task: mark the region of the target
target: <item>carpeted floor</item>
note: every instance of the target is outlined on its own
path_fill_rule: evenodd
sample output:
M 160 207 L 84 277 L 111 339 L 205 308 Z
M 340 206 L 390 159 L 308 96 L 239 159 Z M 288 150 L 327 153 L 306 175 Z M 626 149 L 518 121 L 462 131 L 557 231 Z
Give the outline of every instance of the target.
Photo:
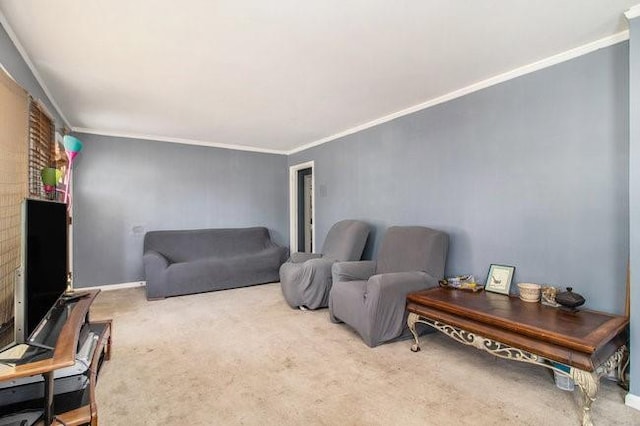
M 422 337 L 422 352 L 410 352 L 410 341 L 393 342 L 371 350 L 347 326 L 330 323 L 327 310 L 311 311 L 292 310 L 284 301 L 278 283 L 253 287 L 171 298 L 152 302 L 145 301 L 143 288 L 101 292 L 92 310 L 92 318 L 114 318 L 113 358 L 103 366 L 97 389 L 100 424 L 108 426 L 157 425 L 347 425 L 580 425 L 579 391 L 566 392 L 556 388 L 549 369 L 495 358 L 474 348 L 464 347 L 438 332 Z M 603 379 L 598 398 L 593 406 L 593 420 L 598 425 L 640 425 L 640 412 L 623 405 L 625 391 L 612 382 Z

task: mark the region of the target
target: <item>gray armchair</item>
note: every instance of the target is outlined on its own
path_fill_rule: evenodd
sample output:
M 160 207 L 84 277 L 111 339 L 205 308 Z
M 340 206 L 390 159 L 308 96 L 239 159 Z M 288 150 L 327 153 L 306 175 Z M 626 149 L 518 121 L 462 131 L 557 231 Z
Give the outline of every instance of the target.
M 343 220 L 333 225 L 326 237 L 321 253 L 293 253 L 287 262 L 280 266 L 280 277 L 282 292 L 288 304 L 292 307 L 302 307 L 313 309 L 327 307 L 329 292 L 332 284 L 331 267 L 335 261 L 360 260 L 370 229 L 369 225 L 363 222 L 354 220 Z
M 384 236 L 376 261 L 346 262 L 335 263 L 332 268 L 333 282 L 329 299 L 330 318 L 334 322 L 344 322 L 358 332 L 368 346 L 374 347 L 380 344 L 400 337 L 404 334 L 409 336 L 406 325 L 406 297 L 408 293 L 417 291 L 438 285 L 438 281 L 444 277 L 444 270 L 448 247 L 448 236 L 443 232 L 420 226 L 404 227 L 393 226 L 389 228 Z

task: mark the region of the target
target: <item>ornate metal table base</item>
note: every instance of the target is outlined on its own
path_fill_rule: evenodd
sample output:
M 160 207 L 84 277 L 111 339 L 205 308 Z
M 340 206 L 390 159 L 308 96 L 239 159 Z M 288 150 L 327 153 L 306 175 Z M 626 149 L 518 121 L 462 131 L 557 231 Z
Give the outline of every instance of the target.
M 591 417 L 591 405 L 595 399 L 599 386 L 600 378 L 616 368 L 618 381 L 623 381 L 624 377 L 622 369 L 624 359 L 627 353 L 626 345 L 621 346 L 612 356 L 592 372 L 570 367 L 569 373 L 553 366 L 552 361 L 541 356 L 505 344 L 447 324 L 442 322 L 419 316 L 419 315 L 410 311 L 407 322 L 415 342 L 411 347 L 412 352 L 420 351 L 419 339 L 416 330 L 416 323 L 422 323 L 430 326 L 459 342 L 487 352 L 501 358 L 534 364 L 548 368 L 566 377 L 570 377 L 581 390 L 583 402 L 583 417 L 582 422 L 583 426 L 589 426 L 593 425 Z

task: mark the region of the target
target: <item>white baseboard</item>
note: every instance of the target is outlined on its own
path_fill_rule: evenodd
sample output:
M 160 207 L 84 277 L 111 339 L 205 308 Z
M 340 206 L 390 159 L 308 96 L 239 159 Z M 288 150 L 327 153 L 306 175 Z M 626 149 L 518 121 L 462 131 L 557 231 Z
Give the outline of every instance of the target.
M 142 287 L 146 285 L 146 281 L 137 281 L 135 282 L 131 282 L 112 284 L 108 284 L 97 286 L 88 287 L 74 288 L 74 290 L 82 291 L 83 290 L 97 290 L 106 291 L 123 289 L 130 288 Z
M 627 393 L 625 397 L 625 405 L 626 405 L 637 410 L 640 410 L 640 396 L 637 396 L 630 393 Z

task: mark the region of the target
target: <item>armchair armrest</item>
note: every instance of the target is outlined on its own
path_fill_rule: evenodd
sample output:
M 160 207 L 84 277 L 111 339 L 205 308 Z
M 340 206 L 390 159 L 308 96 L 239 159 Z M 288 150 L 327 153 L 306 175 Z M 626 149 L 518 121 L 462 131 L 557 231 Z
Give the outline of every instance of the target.
M 425 272 L 419 271 L 403 272 L 380 274 L 372 276 L 367 283 L 364 295 L 368 328 L 361 334 L 366 343 L 372 347 L 401 335 L 406 325 L 406 298 L 409 293 L 427 288 L 437 284 L 437 280 Z
M 307 253 L 295 252 L 293 253 L 292 253 L 288 261 L 294 263 L 302 263 L 310 259 L 314 259 L 321 258 L 323 254 L 317 253 Z
M 332 265 L 332 274 L 333 282 L 367 280 L 375 273 L 376 263 L 375 261 L 355 261 L 351 262 L 337 262 Z
M 374 275 L 368 280 L 367 287 L 367 294 L 379 296 L 389 302 L 393 299 L 401 300 L 404 310 L 405 301 L 407 294 L 413 292 L 421 290 L 438 285 L 437 280 L 424 271 L 410 271 L 408 272 L 398 272 Z

